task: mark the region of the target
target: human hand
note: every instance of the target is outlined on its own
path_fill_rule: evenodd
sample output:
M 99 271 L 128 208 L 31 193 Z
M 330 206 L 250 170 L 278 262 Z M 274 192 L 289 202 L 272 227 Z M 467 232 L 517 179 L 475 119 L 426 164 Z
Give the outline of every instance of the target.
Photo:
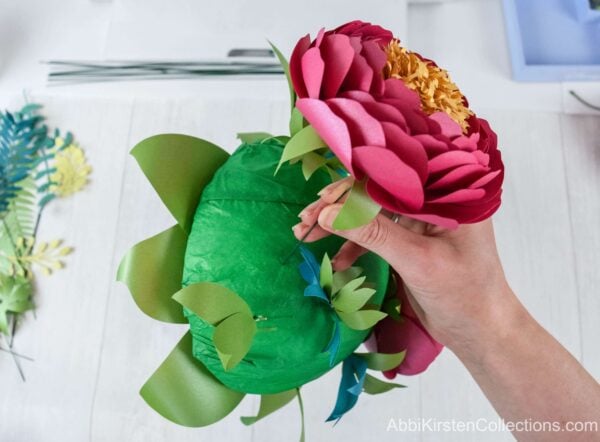
M 381 213 L 369 224 L 356 229 L 339 231 L 330 227 L 343 204 L 334 202 L 352 185 L 349 178 L 332 184 L 321 191 L 319 200 L 306 207 L 300 214 L 301 222 L 292 228 L 297 239 L 303 237 L 314 223 L 319 222 L 305 240 L 310 243 L 333 233 L 348 240 L 332 259 L 334 270 L 343 270 L 351 265 L 361 255 L 369 250 L 384 258 L 400 275 L 409 301 L 419 319 L 433 338 L 452 349 L 467 345 L 476 337 L 484 337 L 484 333 L 498 333 L 494 326 L 504 327 L 517 317 L 521 307 L 507 284 L 497 252 L 491 220 L 469 225 L 463 225 L 453 231 L 441 229 L 403 216 L 395 223 L 385 213 Z

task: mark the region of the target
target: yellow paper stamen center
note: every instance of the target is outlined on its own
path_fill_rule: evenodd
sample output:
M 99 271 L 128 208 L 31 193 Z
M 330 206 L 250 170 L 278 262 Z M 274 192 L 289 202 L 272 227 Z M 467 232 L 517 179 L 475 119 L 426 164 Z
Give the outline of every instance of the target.
M 384 78 L 397 78 L 403 80 L 407 87 L 419 93 L 423 111 L 428 114 L 440 111 L 444 112 L 460 125 L 464 133 L 469 128 L 467 120 L 473 113 L 463 102 L 464 97 L 456 85 L 449 77 L 448 72 L 425 61 L 415 54 L 400 45 L 398 40 L 392 40 L 386 48 L 387 63 L 384 69 Z

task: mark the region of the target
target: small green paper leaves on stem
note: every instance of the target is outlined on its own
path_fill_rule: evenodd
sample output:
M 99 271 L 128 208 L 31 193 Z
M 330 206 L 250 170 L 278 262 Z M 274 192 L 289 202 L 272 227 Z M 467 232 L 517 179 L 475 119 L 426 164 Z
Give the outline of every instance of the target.
M 402 363 L 406 354 L 406 350 L 398 353 L 354 353 L 358 356 L 364 358 L 367 363 L 367 367 L 370 369 L 380 371 L 385 371 L 390 370 L 396 367 Z
M 291 114 L 289 125 L 290 135 L 292 137 L 300 131 L 304 127 L 305 123 L 304 117 L 301 113 L 297 107 L 293 107 Z
M 312 126 L 306 126 L 294 135 L 285 146 L 278 166 L 275 172 L 276 174 L 284 162 L 292 160 L 301 157 L 306 154 L 321 148 L 325 148 L 326 146 L 325 142 L 321 139 Z
M 363 390 L 367 393 L 373 395 L 384 393 L 391 390 L 395 388 L 405 388 L 406 386 L 400 384 L 387 382 L 381 380 L 366 373 L 365 381 L 363 385 Z
M 229 370 L 235 367 L 248 352 L 257 329 L 253 315 L 245 301 L 234 292 L 225 287 L 215 283 L 203 282 L 184 287 L 172 297 L 182 305 L 215 327 L 213 338 L 213 342 L 225 370 Z
M 131 154 L 135 157 L 144 173 L 165 205 L 185 232 L 189 232 L 192 224 L 194 213 L 199 201 L 203 188 L 211 179 L 214 173 L 228 158 L 229 154 L 217 146 L 207 141 L 190 136 L 175 134 L 164 134 L 150 137 L 140 142 L 132 149 Z
M 378 322 L 382 319 L 387 316 L 386 314 L 377 310 L 360 310 L 355 312 L 347 313 L 338 310 L 338 314 L 344 323 L 349 327 L 353 329 L 360 330 L 366 330 L 374 326 Z
M 201 427 L 215 423 L 230 413 L 244 397 L 243 393 L 234 391 L 225 386 L 212 375 L 203 364 L 192 356 L 192 338 L 189 331 L 140 390 L 140 394 L 149 405 L 164 417 L 180 425 L 191 427 Z
M 237 138 L 244 143 L 248 144 L 252 144 L 269 138 L 273 138 L 273 135 L 265 132 L 248 132 L 244 133 L 238 133 Z
M 241 421 L 246 425 L 251 425 L 274 412 L 283 407 L 293 400 L 297 395 L 297 389 L 293 389 L 274 394 L 267 394 L 261 395 L 261 400 L 259 410 L 256 416 L 245 416 L 241 417 Z
M 381 210 L 381 206 L 371 199 L 369 195 L 366 193 L 364 181 L 354 181 L 351 191 L 332 225 L 333 229 L 344 230 L 353 229 L 367 224 L 372 221 Z
M 7 313 L 23 313 L 33 307 L 31 300 L 33 289 L 29 280 L 23 277 L 15 276 L 9 276 L 0 274 L 0 333 L 10 334 L 7 317 Z
M 123 258 L 118 269 L 117 280 L 125 283 L 128 287 L 136 304 L 146 314 L 158 320 L 171 323 L 185 323 L 186 321 L 180 305 L 171 299 L 174 293 L 181 289 L 181 282 L 184 258 L 187 241 L 187 236 L 178 224 L 164 231 L 135 245 Z

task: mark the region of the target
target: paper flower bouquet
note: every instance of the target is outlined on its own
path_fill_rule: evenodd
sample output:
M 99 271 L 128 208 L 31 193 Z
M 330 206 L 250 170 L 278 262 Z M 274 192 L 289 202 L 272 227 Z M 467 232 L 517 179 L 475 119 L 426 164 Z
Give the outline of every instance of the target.
M 428 334 L 404 298 L 399 279 L 384 260 L 368 252 L 346 271 L 334 272 L 329 258 L 341 247 L 341 239 L 333 236 L 299 247 L 289 227 L 297 223 L 297 212 L 317 198 L 317 192 L 332 181 L 347 178 L 353 185 L 333 226 L 343 230 L 370 222 L 381 209 L 447 228 L 486 219 L 499 207 L 503 168 L 495 134 L 486 121 L 476 117 L 446 72 L 433 62 L 403 48 L 387 29 L 358 21 L 299 40 L 288 62 L 274 47 L 288 77 L 292 106 L 289 137 L 241 133 L 242 145 L 231 155 L 207 141 L 183 135 L 158 135 L 142 141 L 131 152 L 178 224 L 134 246 L 122 260 L 117 278 L 127 284 L 139 308 L 152 317 L 165 322 L 189 323 L 189 331 L 140 391 L 147 403 L 166 418 L 185 426 L 208 426 L 230 413 L 246 394 L 262 395 L 258 415 L 241 419 L 249 425 L 298 397 L 301 410 L 300 387 L 343 363 L 338 396 L 328 420 L 338 420 L 356 404 L 360 393 L 379 394 L 401 386 L 367 374 L 367 369 L 382 371 L 392 379 L 397 373 L 415 374 L 424 370 L 443 348 Z M 355 352 L 365 340 L 370 352 Z

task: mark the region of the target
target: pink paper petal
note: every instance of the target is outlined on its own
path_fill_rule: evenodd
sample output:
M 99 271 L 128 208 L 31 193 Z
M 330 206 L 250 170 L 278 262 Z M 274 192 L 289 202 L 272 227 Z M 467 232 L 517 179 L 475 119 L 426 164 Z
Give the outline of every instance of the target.
M 428 160 L 427 155 L 423 146 L 419 141 L 409 135 L 396 125 L 391 123 L 384 122 L 382 123 L 386 139 L 386 145 L 388 149 L 392 151 L 404 162 L 417 172 L 420 178 L 422 184 L 426 182 L 428 174 Z
M 375 95 L 381 95 L 384 91 L 384 86 L 383 69 L 387 61 L 387 57 L 385 52 L 379 44 L 373 41 L 363 41 L 363 49 L 361 53 L 365 58 L 367 62 L 371 67 L 374 73 L 371 90 Z
M 501 173 L 500 169 L 489 173 L 478 179 L 471 184 L 469 186 L 470 189 L 474 189 L 483 187 L 491 181 Z
M 417 210 L 422 206 L 424 199 L 423 187 L 419 177 L 415 170 L 402 161 L 392 152 L 385 148 L 373 146 L 361 146 L 353 148 L 353 163 L 355 167 L 360 169 L 372 180 L 376 182 L 393 196 L 401 203 L 411 210 Z
M 382 122 L 387 122 L 392 123 L 400 127 L 403 131 L 407 131 L 407 126 L 405 118 L 399 110 L 392 106 L 386 103 L 362 101 L 360 98 L 356 101 L 360 101 L 367 112 L 375 118 Z
M 330 148 L 345 167 L 349 173 L 353 174 L 352 161 L 352 147 L 348 128 L 342 119 L 335 115 L 327 105 L 321 100 L 307 98 L 297 99 L 296 106 L 309 123 L 313 126 L 315 130 Z
M 427 186 L 428 190 L 434 190 L 446 187 L 457 188 L 465 187 L 462 184 L 466 183 L 474 179 L 479 175 L 481 175 L 487 171 L 479 164 L 468 164 L 466 165 L 457 167 Z
M 344 92 L 339 95 L 340 98 L 346 98 L 357 101 L 364 105 L 366 103 L 376 103 L 375 98 L 369 93 L 364 91 L 358 90 L 349 90 Z
M 429 157 L 432 158 L 440 154 L 448 151 L 449 147 L 447 143 L 428 134 L 421 134 L 412 136 L 421 143 L 425 148 Z
M 444 135 L 451 138 L 456 137 L 462 135 L 462 129 L 458 123 L 453 120 L 444 112 L 435 112 L 428 117 L 437 122 L 440 126 Z
M 322 84 L 325 65 L 318 48 L 312 47 L 303 55 L 301 60 L 304 83 L 309 98 L 319 98 Z
M 476 151 L 477 149 L 479 138 L 479 134 L 475 133 L 468 137 L 464 135 L 453 139 L 452 142 L 454 145 L 461 149 L 471 151 Z
M 406 106 L 416 110 L 417 109 L 421 109 L 421 101 L 419 95 L 416 91 L 409 89 L 401 79 L 393 78 L 389 78 L 385 80 L 385 91 L 384 96 L 387 98 L 394 98 L 403 100 Z
M 300 98 L 306 97 L 307 93 L 304 84 L 302 73 L 301 59 L 304 54 L 309 48 L 311 43 L 310 36 L 307 34 L 299 40 L 294 49 L 290 58 L 290 75 L 293 86 L 296 93 Z
M 325 63 L 325 70 L 323 78 L 323 97 L 328 98 L 336 96 L 340 87 L 349 71 L 355 56 L 355 52 L 350 43 L 349 39 L 346 35 L 338 34 L 329 35 L 324 38 L 320 48 L 323 59 Z
M 451 151 L 440 154 L 429 161 L 429 172 L 433 174 L 442 171 L 462 165 L 467 164 L 479 164 L 476 157 L 473 154 L 462 151 Z
M 461 189 L 450 193 L 446 195 L 435 199 L 429 200 L 429 203 L 433 204 L 438 203 L 438 204 L 445 203 L 462 203 L 479 200 L 485 196 L 485 190 L 481 189 Z
M 471 153 L 477 158 L 478 162 L 484 166 L 488 166 L 489 165 L 490 157 L 489 155 L 481 151 L 477 150 Z
M 316 47 L 320 47 L 322 43 L 323 39 L 325 35 L 325 29 L 323 28 L 322 27 L 319 31 L 315 40 L 315 45 Z
M 344 120 L 350 132 L 353 145 L 362 145 L 385 146 L 385 136 L 380 122 L 367 113 L 363 106 L 358 101 L 342 98 L 327 99 L 327 103 L 336 114 Z

